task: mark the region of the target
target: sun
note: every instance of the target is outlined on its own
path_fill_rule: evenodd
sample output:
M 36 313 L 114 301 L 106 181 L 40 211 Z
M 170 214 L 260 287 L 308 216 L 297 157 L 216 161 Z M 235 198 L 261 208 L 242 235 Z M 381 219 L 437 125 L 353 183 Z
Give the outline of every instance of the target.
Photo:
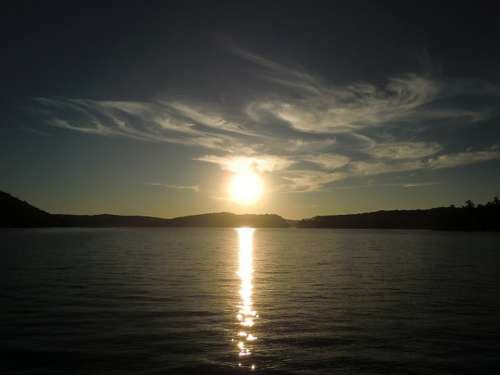
M 232 200 L 239 204 L 245 205 L 249 205 L 254 203 L 258 201 L 261 197 L 263 192 L 263 184 L 261 178 L 255 173 L 248 171 L 244 172 L 238 173 L 232 177 L 230 185 L 230 195 Z

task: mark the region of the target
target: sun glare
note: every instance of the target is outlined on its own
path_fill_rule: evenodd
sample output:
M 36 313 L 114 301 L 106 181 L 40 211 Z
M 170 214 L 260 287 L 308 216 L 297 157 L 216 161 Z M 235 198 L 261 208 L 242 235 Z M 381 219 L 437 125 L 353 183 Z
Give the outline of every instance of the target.
M 235 174 L 232 178 L 230 186 L 230 195 L 232 200 L 240 204 L 248 205 L 254 203 L 259 200 L 262 194 L 263 190 L 263 185 L 260 177 L 256 174 L 251 171 Z

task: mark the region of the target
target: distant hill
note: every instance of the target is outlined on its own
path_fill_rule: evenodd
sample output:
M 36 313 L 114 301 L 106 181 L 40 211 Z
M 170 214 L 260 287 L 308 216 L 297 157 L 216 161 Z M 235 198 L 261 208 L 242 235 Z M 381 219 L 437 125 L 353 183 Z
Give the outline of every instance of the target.
M 309 228 L 369 228 L 392 229 L 421 229 L 446 230 L 500 231 L 500 201 L 495 197 L 492 202 L 489 202 L 484 205 L 474 205 L 472 201 L 467 201 L 465 206 L 461 207 L 446 207 L 418 210 L 403 210 L 381 211 L 366 213 L 341 215 L 318 216 L 308 219 L 304 219 L 296 222 L 296 227 Z
M 53 214 L 52 216 L 55 226 L 66 227 L 144 227 L 167 226 L 170 219 L 142 216 L 127 216 L 106 214 L 90 215 L 75 215 Z
M 242 226 L 261 227 L 288 227 L 288 223 L 280 216 L 267 214 L 263 215 L 238 215 L 230 213 L 209 213 L 205 214 L 180 217 L 169 219 L 141 216 L 132 216 L 110 215 L 106 214 L 98 215 L 52 215 L 58 226 L 68 227 L 238 227 Z
M 50 214 L 33 206 L 26 202 L 14 197 L 7 193 L 0 191 L 0 227 L 39 227 L 52 226 L 53 222 Z
M 271 214 L 259 215 L 238 215 L 230 213 L 213 213 L 173 218 L 169 219 L 143 216 L 129 216 L 102 214 L 98 215 L 71 215 L 51 214 L 41 210 L 7 193 L 0 191 L 0 227 L 238 227 L 242 226 L 261 227 L 289 227 L 288 222 L 279 216 Z
M 500 231 L 500 201 L 496 196 L 492 201 L 482 205 L 476 205 L 471 201 L 467 201 L 463 207 L 446 207 L 418 210 L 402 210 L 380 211 L 356 214 L 319 216 L 307 219 L 297 220 L 286 220 L 275 214 L 255 215 L 238 215 L 230 213 L 212 213 L 180 217 L 168 219 L 144 216 L 129 216 L 102 214 L 98 215 L 71 215 L 51 214 L 35 207 L 7 193 L 0 191 L 0 227 L 239 227 L 244 226 L 257 227 L 286 227 L 293 226 L 301 228 L 364 228 L 397 229 L 465 230 L 484 231 Z
M 286 220 L 279 216 L 274 214 L 255 215 L 251 214 L 242 215 L 238 215 L 230 213 L 213 213 L 209 214 L 206 214 L 182 217 L 170 219 L 169 226 L 186 226 L 209 227 L 238 227 L 242 226 L 259 227 L 288 227 L 289 225 Z

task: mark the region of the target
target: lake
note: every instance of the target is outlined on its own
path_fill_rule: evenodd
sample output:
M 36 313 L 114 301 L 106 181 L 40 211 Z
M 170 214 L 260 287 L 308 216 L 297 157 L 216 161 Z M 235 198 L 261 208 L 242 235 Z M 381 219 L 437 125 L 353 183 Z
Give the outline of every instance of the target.
M 500 234 L 420 231 L 379 230 L 170 228 L 78 229 L 17 229 L 0 231 L 2 258 L 0 269 L 0 374 L 343 374 L 500 374 Z

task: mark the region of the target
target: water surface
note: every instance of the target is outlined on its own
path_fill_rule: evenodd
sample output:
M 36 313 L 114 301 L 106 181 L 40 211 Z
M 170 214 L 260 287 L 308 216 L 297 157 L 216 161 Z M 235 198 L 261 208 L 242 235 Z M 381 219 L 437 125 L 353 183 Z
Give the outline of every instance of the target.
M 150 229 L 37 229 L 1 231 L 0 298 L 0 373 L 5 374 L 220 374 L 244 373 L 329 374 L 415 374 L 500 373 L 500 234 L 484 233 L 377 230 L 253 229 L 154 228 Z

